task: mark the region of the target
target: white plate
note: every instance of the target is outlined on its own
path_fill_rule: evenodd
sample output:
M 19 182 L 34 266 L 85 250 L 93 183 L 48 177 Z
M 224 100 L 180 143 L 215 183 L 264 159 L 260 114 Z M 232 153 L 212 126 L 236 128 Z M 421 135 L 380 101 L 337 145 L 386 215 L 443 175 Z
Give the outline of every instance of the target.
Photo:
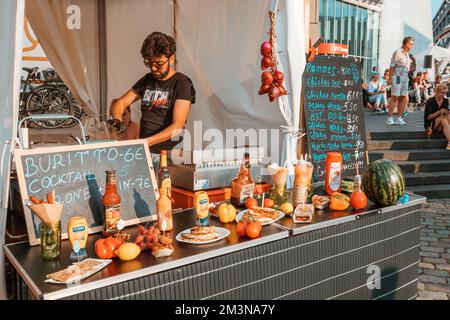
M 211 240 L 205 241 L 199 242 L 201 241 L 194 241 L 182 238 L 182 235 L 186 233 L 190 233 L 190 229 L 187 229 L 181 232 L 176 236 L 176 240 L 180 242 L 197 245 L 204 244 L 212 243 L 223 239 L 230 235 L 230 231 L 227 229 L 219 227 L 216 227 L 215 229 L 217 236 L 218 234 L 217 238 Z
M 277 218 L 273 220 L 268 222 L 262 223 L 263 226 L 271 224 L 285 217 L 285 213 L 284 213 L 281 211 L 273 209 L 269 209 L 278 212 L 279 214 Z M 244 214 L 248 211 L 250 210 L 248 209 L 245 210 L 240 212 L 236 215 L 236 222 L 239 222 L 242 218 Z

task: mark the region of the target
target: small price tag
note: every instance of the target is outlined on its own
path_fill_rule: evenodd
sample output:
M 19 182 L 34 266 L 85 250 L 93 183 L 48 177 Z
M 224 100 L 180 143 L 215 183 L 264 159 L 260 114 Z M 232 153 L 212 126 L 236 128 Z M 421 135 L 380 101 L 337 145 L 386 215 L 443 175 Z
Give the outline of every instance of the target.
M 125 225 L 125 224 L 124 220 L 120 219 L 117 224 L 118 231 L 119 230 L 120 230 L 124 229 Z
M 161 227 L 163 232 L 165 232 L 166 228 L 167 228 L 167 224 L 166 220 L 163 220 Z

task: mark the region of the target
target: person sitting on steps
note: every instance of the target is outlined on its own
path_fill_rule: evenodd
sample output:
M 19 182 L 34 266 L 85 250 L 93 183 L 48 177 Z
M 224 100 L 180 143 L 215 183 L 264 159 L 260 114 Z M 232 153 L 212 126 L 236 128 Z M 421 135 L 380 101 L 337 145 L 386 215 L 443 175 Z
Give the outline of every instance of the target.
M 369 82 L 367 92 L 368 90 L 369 97 L 368 99 L 371 104 L 373 104 L 375 112 L 382 113 L 383 113 L 385 109 L 387 104 L 386 95 L 386 87 L 382 85 L 378 72 L 373 72 L 371 81 Z
M 448 142 L 446 149 L 450 151 L 450 120 L 449 101 L 446 96 L 448 89 L 447 85 L 443 84 L 439 84 L 436 88 L 435 96 L 429 99 L 426 104 L 424 116 L 424 125 L 426 130 L 431 127 L 435 131 L 443 132 Z
M 415 78 L 409 91 L 409 96 L 410 100 L 414 100 L 415 101 L 417 105 L 423 105 L 428 99 L 424 100 L 423 102 L 421 96 L 423 92 L 423 74 L 422 72 L 418 72 Z

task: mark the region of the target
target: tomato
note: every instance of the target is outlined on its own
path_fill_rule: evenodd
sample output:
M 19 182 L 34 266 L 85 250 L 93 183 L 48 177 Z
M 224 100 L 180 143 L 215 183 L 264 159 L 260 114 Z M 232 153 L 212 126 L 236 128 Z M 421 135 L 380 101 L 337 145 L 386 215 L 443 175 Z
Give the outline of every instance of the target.
M 257 200 L 254 198 L 249 198 L 245 201 L 245 205 L 247 209 L 251 209 L 253 207 L 258 205 Z
M 273 208 L 275 203 L 274 202 L 273 200 L 269 198 L 265 198 L 264 203 L 264 207 L 269 208 Z
M 262 229 L 262 227 L 261 223 L 257 221 L 253 221 L 253 222 L 248 223 L 246 227 L 246 232 L 247 236 L 253 239 L 258 237 L 259 236 Z
M 114 253 L 112 250 L 111 246 L 106 245 L 105 242 L 106 239 L 100 239 L 95 242 L 95 252 L 98 258 L 103 259 L 109 259 L 113 257 Z
M 247 223 L 243 222 L 244 221 L 239 221 L 236 226 L 236 231 L 239 235 L 240 236 L 244 236 L 246 235 L 246 231 Z
M 110 236 L 104 240 L 104 243 L 112 253 L 112 258 L 117 257 L 115 253 L 116 250 L 121 246 L 123 242 L 119 239 L 112 236 Z
M 357 210 L 366 208 L 367 202 L 367 197 L 363 191 L 352 192 L 350 199 L 350 204 L 353 208 Z

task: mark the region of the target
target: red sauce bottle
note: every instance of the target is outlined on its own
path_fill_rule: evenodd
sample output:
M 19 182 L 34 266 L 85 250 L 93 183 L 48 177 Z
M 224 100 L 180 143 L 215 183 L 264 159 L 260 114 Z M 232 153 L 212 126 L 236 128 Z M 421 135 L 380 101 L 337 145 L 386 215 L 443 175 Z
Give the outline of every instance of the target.
M 106 171 L 107 176 L 106 179 L 105 193 L 102 198 L 102 202 L 104 206 L 103 222 L 104 224 L 104 235 L 111 235 L 116 233 L 119 231 L 117 225 L 121 217 L 121 213 L 120 208 L 121 198 L 117 192 L 116 181 L 116 174 L 115 170 L 110 170 Z
M 342 154 L 338 152 L 328 152 L 326 159 L 326 168 L 325 175 L 326 173 L 325 182 L 325 190 L 327 194 L 331 196 L 335 192 L 341 192 L 342 170 Z

